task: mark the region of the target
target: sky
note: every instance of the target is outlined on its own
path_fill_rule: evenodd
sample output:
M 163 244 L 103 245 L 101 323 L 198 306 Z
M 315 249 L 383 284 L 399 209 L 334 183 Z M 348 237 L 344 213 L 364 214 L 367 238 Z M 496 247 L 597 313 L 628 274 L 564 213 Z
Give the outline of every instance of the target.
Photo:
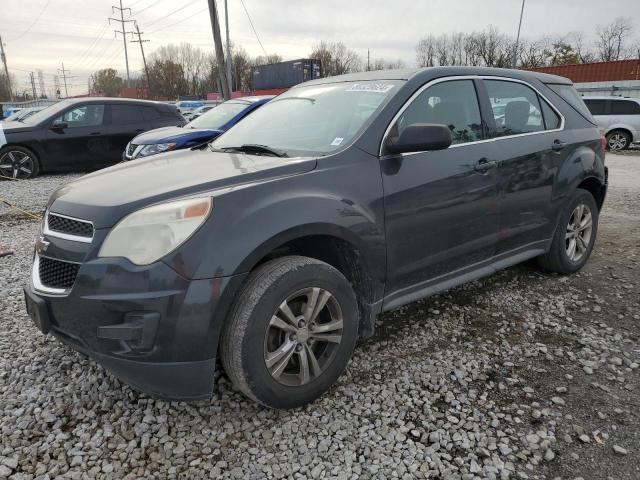
M 266 52 L 280 54 L 285 60 L 306 57 L 318 41 L 340 41 L 366 58 L 368 48 L 372 58 L 402 59 L 409 66 L 415 66 L 415 44 L 425 35 L 483 30 L 492 24 L 503 33 L 516 36 L 521 0 L 330 0 L 243 0 Z M 86 93 L 88 76 L 100 68 L 112 67 L 125 77 L 125 63 L 122 36 L 114 33 L 120 24 L 109 25 L 107 17 L 119 15 L 110 8 L 117 0 L 0 0 L 0 30 L 10 72 L 16 76 L 18 90 L 30 89 L 29 72 L 41 69 L 46 90 L 52 89 L 55 76 L 64 61 L 65 70 L 69 70 L 69 96 Z M 185 41 L 208 51 L 214 51 L 206 0 L 123 0 L 123 6 L 132 8 L 128 19 L 135 19 L 148 42 L 144 44 L 146 54 L 163 45 Z M 582 31 L 590 38 L 597 25 L 611 22 L 616 16 L 627 14 L 640 34 L 640 0 L 617 0 L 614 9 L 608 9 L 601 0 L 526 0 L 521 36 L 525 38 L 562 35 L 574 31 Z M 252 29 L 241 0 L 228 0 L 231 43 L 243 46 L 252 57 L 264 53 Z M 139 43 L 128 43 L 130 69 L 133 77 L 142 73 L 142 60 Z M 224 15 L 224 0 L 218 0 L 219 9 Z

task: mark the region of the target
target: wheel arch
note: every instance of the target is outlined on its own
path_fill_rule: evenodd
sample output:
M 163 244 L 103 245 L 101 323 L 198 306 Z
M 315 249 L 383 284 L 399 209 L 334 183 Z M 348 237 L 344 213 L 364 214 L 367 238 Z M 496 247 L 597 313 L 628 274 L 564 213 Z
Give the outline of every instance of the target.
M 633 133 L 631 128 L 626 125 L 622 124 L 622 125 L 618 124 L 608 127 L 608 128 L 605 134 L 605 136 L 607 136 L 612 133 L 618 131 L 622 132 L 628 135 L 630 139 L 630 143 L 634 142 L 635 141 Z
M 584 179 L 578 184 L 576 188 L 583 189 L 589 191 L 593 196 L 597 204 L 598 210 L 601 210 L 604 200 L 606 192 L 606 188 L 604 184 L 596 177 L 591 176 Z
M 294 227 L 278 234 L 265 241 L 247 256 L 238 267 L 239 272 L 251 272 L 267 261 L 289 255 L 301 255 L 328 263 L 342 273 L 352 286 L 357 297 L 360 317 L 359 328 L 359 335 L 365 338 L 373 335 L 375 316 L 379 313 L 384 289 L 384 283 L 380 272 L 375 269 L 365 247 L 354 233 L 347 229 L 336 225 L 317 223 Z

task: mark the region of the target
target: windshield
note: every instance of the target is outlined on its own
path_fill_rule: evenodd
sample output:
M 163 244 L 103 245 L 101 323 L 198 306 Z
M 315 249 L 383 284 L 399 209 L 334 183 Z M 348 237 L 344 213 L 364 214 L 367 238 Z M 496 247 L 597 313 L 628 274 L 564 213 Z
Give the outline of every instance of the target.
M 297 87 L 292 89 L 272 100 L 212 142 L 212 148 L 228 148 L 251 144 L 263 145 L 286 153 L 290 156 L 310 154 L 327 154 L 348 145 L 373 114 L 383 107 L 386 102 L 399 88 L 401 81 L 392 80 L 345 82 Z
M 247 103 L 228 101 L 206 112 L 196 119 L 186 125 L 185 128 L 204 129 L 216 129 L 224 125 L 249 106 Z
M 24 123 L 38 124 L 48 119 L 55 114 L 60 112 L 73 103 L 69 101 L 60 101 L 41 110 L 23 119 Z

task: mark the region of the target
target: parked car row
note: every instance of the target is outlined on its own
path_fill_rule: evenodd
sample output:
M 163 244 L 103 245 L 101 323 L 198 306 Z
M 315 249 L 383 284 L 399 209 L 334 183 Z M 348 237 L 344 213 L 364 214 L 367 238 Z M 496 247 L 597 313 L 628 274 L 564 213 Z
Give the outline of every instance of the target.
M 236 388 L 255 401 L 273 408 L 295 408 L 316 400 L 343 374 L 359 338 L 374 334 L 376 315 L 535 257 L 548 270 L 568 275 L 586 264 L 595 243 L 599 215 L 607 190 L 604 142 L 594 119 L 568 79 L 532 72 L 474 67 L 434 68 L 356 73 L 302 83 L 253 111 L 203 148 L 165 153 L 154 158 L 131 161 L 87 175 L 55 191 L 49 200 L 42 231 L 36 245 L 31 279 L 25 290 L 27 311 L 38 328 L 88 355 L 135 388 L 163 398 L 193 400 L 211 396 L 218 359 Z M 104 114 L 110 126 L 118 103 L 95 103 L 64 110 L 48 119 L 47 136 L 61 122 L 93 122 Z M 256 103 L 246 99 L 222 104 L 191 123 L 205 122 L 208 116 L 228 123 L 207 130 L 219 132 Z M 184 127 L 150 140 L 167 151 Z
M 40 173 L 70 170 L 94 170 L 115 164 L 122 160 L 130 160 L 168 151 L 195 147 L 210 141 L 273 97 L 246 97 L 229 101 L 198 115 L 196 119 L 185 125 L 185 120 L 174 105 L 160 102 L 110 98 L 86 98 L 65 100 L 45 109 L 30 111 L 10 121 L 3 122 L 2 130 L 6 145 L 0 145 L 0 176 L 16 179 L 24 179 L 36 176 Z
M 602 129 L 607 139 L 607 147 L 611 150 L 623 150 L 629 148 L 632 143 L 640 142 L 640 99 L 632 98 L 609 96 L 586 96 L 582 99 L 596 120 L 598 124 Z

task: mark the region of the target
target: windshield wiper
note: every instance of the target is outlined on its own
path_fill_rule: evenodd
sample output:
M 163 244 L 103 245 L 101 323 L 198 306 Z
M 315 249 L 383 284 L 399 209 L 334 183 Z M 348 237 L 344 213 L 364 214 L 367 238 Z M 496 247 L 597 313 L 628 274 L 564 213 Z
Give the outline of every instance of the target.
M 230 150 L 251 153 L 260 153 L 272 155 L 278 157 L 288 157 L 288 155 L 284 152 L 277 150 L 265 145 L 255 144 L 245 144 L 235 147 L 221 147 L 220 150 L 226 151 Z
M 270 103 L 275 103 L 280 101 L 291 100 L 303 100 L 311 102 L 311 103 L 315 103 L 316 99 L 308 97 L 284 97 L 282 98 L 277 98 L 271 101 Z

